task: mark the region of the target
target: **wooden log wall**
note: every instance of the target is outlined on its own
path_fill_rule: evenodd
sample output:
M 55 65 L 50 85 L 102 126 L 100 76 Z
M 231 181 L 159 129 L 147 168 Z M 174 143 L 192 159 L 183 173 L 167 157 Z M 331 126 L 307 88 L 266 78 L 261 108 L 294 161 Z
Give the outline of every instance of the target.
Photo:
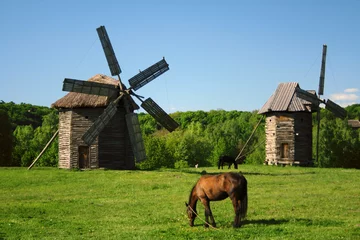
M 119 109 L 113 118 L 94 142 L 89 148 L 89 156 L 88 154 L 90 168 L 100 168 L 98 167 L 114 169 L 135 169 L 135 163 L 130 140 L 125 120 L 125 108 L 119 108 Z M 65 168 L 70 169 L 79 167 L 79 146 L 88 146 L 81 138 L 85 132 L 101 114 L 105 108 L 79 108 L 77 109 L 63 109 L 59 111 L 59 168 Z
M 71 168 L 75 168 L 78 167 L 79 155 L 78 146 L 88 146 L 81 138 L 83 135 L 100 115 L 103 112 L 104 108 L 79 108 L 77 109 L 73 109 L 72 119 L 71 126 L 71 149 L 70 147 L 71 155 Z M 98 141 L 97 137 L 91 146 L 90 145 L 89 158 L 90 164 L 90 168 L 99 168 L 98 151 Z
M 59 153 L 59 158 L 58 167 L 60 168 L 64 168 L 69 169 L 70 167 L 70 143 L 71 123 L 70 125 L 71 120 L 71 116 L 72 112 L 70 111 L 59 111 L 59 135 L 58 139 Z
M 265 129 L 266 131 L 266 158 L 265 163 L 271 165 L 276 164 L 293 164 L 306 165 L 311 162 L 312 154 L 312 122 L 311 113 L 301 112 L 292 113 L 280 112 L 267 113 Z M 288 152 L 288 156 L 284 157 L 282 153 L 283 144 L 287 144 Z
M 285 162 L 290 162 L 294 161 L 294 147 L 295 143 L 294 124 L 294 120 L 291 114 L 284 113 L 278 114 L 280 113 L 272 113 L 267 116 L 266 121 L 265 130 L 266 128 L 266 162 L 271 165 L 280 163 Z M 281 153 L 282 149 L 282 144 L 288 144 L 288 158 L 282 158 Z

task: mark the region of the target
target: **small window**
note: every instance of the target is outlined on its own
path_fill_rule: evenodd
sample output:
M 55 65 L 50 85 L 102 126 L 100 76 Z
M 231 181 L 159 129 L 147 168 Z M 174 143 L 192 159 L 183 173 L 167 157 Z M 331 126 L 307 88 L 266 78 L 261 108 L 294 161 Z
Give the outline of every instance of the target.
M 287 143 L 282 143 L 281 146 L 281 158 L 289 158 L 289 144 Z

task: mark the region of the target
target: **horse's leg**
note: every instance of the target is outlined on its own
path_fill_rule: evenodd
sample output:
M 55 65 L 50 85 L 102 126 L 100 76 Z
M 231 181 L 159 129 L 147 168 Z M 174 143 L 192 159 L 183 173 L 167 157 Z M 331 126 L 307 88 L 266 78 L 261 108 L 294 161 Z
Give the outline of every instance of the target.
M 234 224 L 233 222 L 233 227 L 236 228 L 240 227 L 241 222 L 240 211 L 241 203 L 240 205 L 240 200 L 236 199 L 238 198 L 234 196 L 231 198 L 235 213 Z
M 199 200 L 201 201 L 205 208 L 205 219 L 206 223 L 205 223 L 204 227 L 208 227 L 210 223 L 209 222 L 209 218 L 210 216 L 211 225 L 214 227 L 216 227 L 216 224 L 210 208 L 210 202 L 206 199 L 203 198 Z

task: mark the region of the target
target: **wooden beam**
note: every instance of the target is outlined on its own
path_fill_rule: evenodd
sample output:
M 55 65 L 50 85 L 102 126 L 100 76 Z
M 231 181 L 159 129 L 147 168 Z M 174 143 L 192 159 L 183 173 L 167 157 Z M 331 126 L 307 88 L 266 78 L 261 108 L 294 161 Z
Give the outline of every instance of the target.
M 243 147 L 240 152 L 235 159 L 236 162 L 240 157 L 243 151 L 252 137 L 258 127 L 262 120 L 264 116 L 263 114 L 262 116 L 254 129 L 251 134 L 249 138 L 246 142 L 244 146 Z
M 38 156 L 32 163 L 28 168 L 29 171 L 37 161 L 42 155 L 48 147 L 58 134 L 59 132 L 59 131 L 58 129 L 50 140 L 46 145 L 43 150 L 42 150 Z

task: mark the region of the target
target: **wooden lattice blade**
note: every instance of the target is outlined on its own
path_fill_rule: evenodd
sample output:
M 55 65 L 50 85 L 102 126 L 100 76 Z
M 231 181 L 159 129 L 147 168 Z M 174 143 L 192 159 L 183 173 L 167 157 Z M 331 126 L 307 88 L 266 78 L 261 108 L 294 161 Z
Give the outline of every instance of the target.
M 87 144 L 90 145 L 94 142 L 96 138 L 109 122 L 116 113 L 117 111 L 117 104 L 123 95 L 119 96 L 116 100 L 112 102 L 106 107 L 104 111 L 95 121 L 92 125 L 85 133 L 82 137 L 83 141 Z
M 104 26 L 99 26 L 101 27 L 97 28 L 97 32 L 100 40 L 106 57 L 112 76 L 116 76 L 120 74 L 121 73 L 121 69 L 119 65 L 116 57 L 111 43 L 106 30 Z
M 135 158 L 137 162 L 140 162 L 145 160 L 146 159 L 146 155 L 145 148 L 143 140 L 139 122 L 137 114 L 133 113 L 130 113 L 126 115 L 126 121 L 129 134 L 132 147 Z
M 174 131 L 179 125 L 176 121 L 171 118 L 167 113 L 150 98 L 149 98 L 142 102 L 141 106 L 154 118 L 165 128 L 170 132 Z
M 169 70 L 169 66 L 165 60 L 166 59 L 163 59 L 158 62 L 154 64 L 130 79 L 129 78 L 129 83 L 132 89 L 137 90 L 156 78 L 165 72 Z
M 343 119 L 347 116 L 347 111 L 343 108 L 337 104 L 330 100 L 327 100 L 326 105 L 325 103 L 325 108 L 332 112 L 335 116 L 340 118 Z
M 74 92 L 89 94 L 96 95 L 111 97 L 118 93 L 120 91 L 113 85 L 94 82 L 85 81 L 66 78 L 65 77 L 63 84 L 63 91 Z

